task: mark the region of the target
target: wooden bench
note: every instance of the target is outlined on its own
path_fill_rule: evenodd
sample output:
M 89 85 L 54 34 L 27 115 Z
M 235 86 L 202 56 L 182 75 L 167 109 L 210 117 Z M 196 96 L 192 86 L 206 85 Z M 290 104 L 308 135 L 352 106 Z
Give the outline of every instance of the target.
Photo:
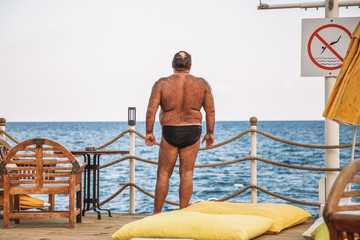
M 81 222 L 81 205 L 82 201 L 81 194 L 82 173 L 86 163 L 79 164 L 73 155 L 63 146 L 51 140 L 39 138 L 27 140 L 21 143 L 12 148 L 5 157 L 1 169 L 3 177 L 4 191 L 4 228 L 9 228 L 9 219 L 15 219 L 17 223 L 22 218 L 69 218 L 69 228 L 74 227 L 75 217 L 77 222 Z M 51 200 L 51 206 L 49 211 L 22 211 L 19 207 L 19 194 L 47 194 Z M 65 194 L 69 195 L 69 206 L 67 210 L 63 211 L 55 211 L 54 206 L 54 198 L 56 194 Z

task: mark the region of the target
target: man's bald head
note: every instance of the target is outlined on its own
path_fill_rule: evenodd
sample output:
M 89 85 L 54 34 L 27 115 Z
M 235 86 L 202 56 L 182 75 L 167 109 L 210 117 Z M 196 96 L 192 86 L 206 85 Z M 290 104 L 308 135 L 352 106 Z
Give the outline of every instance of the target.
M 184 51 L 180 51 L 174 55 L 173 62 L 173 68 L 178 71 L 190 70 L 191 66 L 191 55 L 188 53 Z

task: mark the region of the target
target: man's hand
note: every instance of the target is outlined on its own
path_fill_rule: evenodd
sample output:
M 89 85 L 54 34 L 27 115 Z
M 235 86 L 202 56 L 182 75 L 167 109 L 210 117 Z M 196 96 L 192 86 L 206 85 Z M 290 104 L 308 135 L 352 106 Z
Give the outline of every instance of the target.
M 156 142 L 155 135 L 154 137 L 153 133 L 148 133 L 147 135 L 146 133 L 145 142 L 148 146 L 153 146 Z
M 212 135 L 206 134 L 203 139 L 202 142 L 202 144 L 205 140 L 206 142 L 206 148 L 211 148 L 209 147 L 213 146 L 214 142 L 214 135 Z

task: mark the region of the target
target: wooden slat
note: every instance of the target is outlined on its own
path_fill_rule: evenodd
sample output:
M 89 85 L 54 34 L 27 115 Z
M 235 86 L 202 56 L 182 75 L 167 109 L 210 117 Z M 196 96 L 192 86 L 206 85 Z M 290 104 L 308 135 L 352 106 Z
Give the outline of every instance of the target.
M 62 164 L 71 163 L 71 161 L 67 160 L 43 160 L 43 164 L 45 165 L 58 164 Z
M 43 175 L 45 178 L 54 177 L 69 177 L 70 175 L 70 173 L 66 173 L 66 172 L 64 173 L 47 173 Z
M 42 147 L 44 148 L 40 148 L 44 151 L 53 151 L 53 152 L 58 150 L 52 147 Z M 34 147 L 24 147 L 26 148 L 22 151 L 35 151 L 36 148 Z
M 35 159 L 33 160 L 27 160 L 23 159 L 21 160 L 11 161 L 9 164 L 25 165 L 34 165 L 36 163 Z
M 68 184 L 69 182 L 69 180 L 44 180 L 44 182 L 43 180 L 44 184 L 51 184 L 55 183 L 62 184 Z
M 9 174 L 11 178 L 35 178 L 36 176 L 36 174 L 34 173 L 12 173 L 10 174 Z
M 13 167 L 7 168 L 8 170 L 19 171 L 36 171 L 36 167 L 32 165 L 33 166 L 23 166 Z
M 31 153 L 27 154 L 16 154 L 15 157 L 17 158 L 30 157 L 34 157 L 32 158 L 36 157 L 36 154 L 33 153 L 29 154 Z
M 54 170 L 58 170 L 71 171 L 72 169 L 72 167 L 44 167 L 44 171 L 46 172 L 47 171 Z
M 360 191 L 352 191 L 350 192 L 345 192 L 342 194 L 342 198 L 353 197 L 360 196 Z
M 58 154 L 48 153 L 44 152 L 43 155 L 44 157 L 48 157 L 61 158 L 67 158 L 62 154 Z
M 45 151 L 51 151 L 52 152 L 57 151 L 57 149 L 53 147 L 49 146 L 45 147 L 43 147 L 42 150 Z
M 69 216 L 69 212 L 65 211 L 47 212 L 31 211 L 28 211 L 24 212 L 11 212 L 9 215 L 10 218 L 68 218 Z
M 35 180 L 29 179 L 23 179 L 19 180 L 10 180 L 10 184 L 35 184 Z
M 43 188 L 35 187 L 14 187 L 10 189 L 10 193 L 13 194 L 67 194 L 69 191 L 69 187 L 64 185 L 63 187 L 55 187 L 60 184 L 53 184 L 52 186 L 48 185 L 51 187 L 41 187 Z
M 339 211 L 349 211 L 360 210 L 360 205 L 340 205 L 342 206 L 338 206 L 337 210 L 338 209 L 337 213 Z
M 36 148 L 34 147 L 25 147 L 24 150 L 21 151 L 35 151 Z
M 349 182 L 354 183 L 360 183 L 360 176 L 356 176 Z

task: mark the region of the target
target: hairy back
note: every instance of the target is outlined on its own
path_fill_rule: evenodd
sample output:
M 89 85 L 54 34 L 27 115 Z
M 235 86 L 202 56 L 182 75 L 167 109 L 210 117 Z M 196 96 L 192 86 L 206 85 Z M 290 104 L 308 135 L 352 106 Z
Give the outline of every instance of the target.
M 210 91 L 209 86 L 205 80 L 189 74 L 175 74 L 165 78 L 160 79 L 158 83 L 161 90 L 160 107 L 161 105 L 160 120 L 161 125 L 169 125 L 192 124 L 200 124 L 202 119 L 200 110 L 204 103 L 206 91 Z

